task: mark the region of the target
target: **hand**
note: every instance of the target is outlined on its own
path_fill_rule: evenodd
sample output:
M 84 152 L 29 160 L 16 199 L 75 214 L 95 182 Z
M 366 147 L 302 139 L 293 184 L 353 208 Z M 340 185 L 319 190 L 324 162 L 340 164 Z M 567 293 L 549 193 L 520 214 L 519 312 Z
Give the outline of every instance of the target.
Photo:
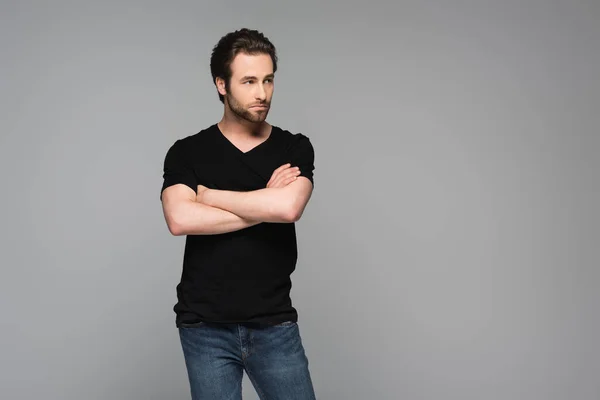
M 286 186 L 290 183 L 296 180 L 299 175 L 300 175 L 300 171 L 298 167 L 291 167 L 291 164 L 288 163 L 281 166 L 274 171 L 266 187 L 269 188 L 281 188 Z
M 196 202 L 202 203 L 203 201 L 204 195 L 208 189 L 208 188 L 202 185 L 198 185 L 197 190 Z

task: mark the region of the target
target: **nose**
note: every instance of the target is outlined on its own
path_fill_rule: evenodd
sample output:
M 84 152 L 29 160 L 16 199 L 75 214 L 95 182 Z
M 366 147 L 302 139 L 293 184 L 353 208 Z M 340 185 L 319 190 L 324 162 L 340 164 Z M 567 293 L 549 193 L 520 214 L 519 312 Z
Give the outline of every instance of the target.
M 256 99 L 263 101 L 266 100 L 266 91 L 263 85 L 262 84 L 258 84 L 260 85 L 257 85 L 257 89 L 255 95 Z

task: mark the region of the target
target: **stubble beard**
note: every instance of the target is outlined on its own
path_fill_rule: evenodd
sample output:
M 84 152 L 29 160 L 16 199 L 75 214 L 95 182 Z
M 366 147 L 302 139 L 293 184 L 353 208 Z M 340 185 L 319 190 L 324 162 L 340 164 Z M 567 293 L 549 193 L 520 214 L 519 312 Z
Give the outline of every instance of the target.
M 265 103 L 267 109 L 255 112 L 250 111 L 252 110 L 247 109 L 232 96 L 230 94 L 226 94 L 227 98 L 228 105 L 230 109 L 234 114 L 240 118 L 253 123 L 258 123 L 262 122 L 266 119 L 270 106 L 268 103 Z

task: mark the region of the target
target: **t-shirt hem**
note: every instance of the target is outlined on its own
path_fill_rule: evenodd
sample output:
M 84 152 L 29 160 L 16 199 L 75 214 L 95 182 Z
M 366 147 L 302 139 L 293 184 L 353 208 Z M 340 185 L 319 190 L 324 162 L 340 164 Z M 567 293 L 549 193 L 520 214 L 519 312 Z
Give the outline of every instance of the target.
M 298 316 L 297 312 L 292 312 L 288 313 L 284 313 L 273 316 L 258 317 L 243 319 L 221 319 L 219 320 L 203 318 L 198 317 L 193 319 L 187 320 L 177 317 L 175 323 L 176 327 L 179 328 L 184 325 L 188 325 L 201 323 L 216 324 L 246 324 L 269 325 L 276 325 L 285 322 L 298 322 Z

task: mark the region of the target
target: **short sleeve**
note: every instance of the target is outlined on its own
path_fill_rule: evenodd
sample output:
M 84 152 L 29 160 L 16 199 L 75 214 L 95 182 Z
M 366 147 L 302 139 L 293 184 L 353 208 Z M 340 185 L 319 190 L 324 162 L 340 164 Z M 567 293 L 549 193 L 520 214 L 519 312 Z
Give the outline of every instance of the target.
M 168 150 L 164 160 L 163 169 L 163 182 L 160 195 L 162 201 L 162 193 L 166 188 L 176 184 L 184 184 L 189 187 L 197 194 L 197 180 L 193 169 L 190 164 L 183 147 L 183 143 L 180 138 Z
M 300 176 L 303 176 L 307 178 L 314 184 L 314 168 L 315 170 L 314 162 L 315 158 L 314 149 L 310 140 L 308 137 L 302 134 L 296 134 L 290 150 L 290 162 L 294 168 L 294 166 L 299 167 L 300 171 Z

